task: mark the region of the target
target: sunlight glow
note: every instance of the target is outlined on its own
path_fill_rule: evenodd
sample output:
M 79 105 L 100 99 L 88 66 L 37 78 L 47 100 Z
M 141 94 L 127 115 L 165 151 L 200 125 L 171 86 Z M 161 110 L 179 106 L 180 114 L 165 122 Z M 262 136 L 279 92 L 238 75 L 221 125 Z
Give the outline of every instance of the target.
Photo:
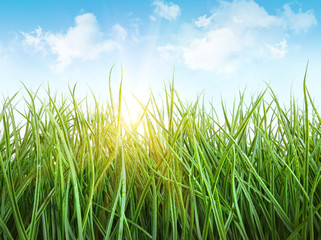
M 142 108 L 139 104 L 136 99 L 131 99 L 128 101 L 124 100 L 124 104 L 122 108 L 122 115 L 127 124 L 133 124 L 137 122 L 141 116 L 142 112 L 143 114 L 143 110 Z

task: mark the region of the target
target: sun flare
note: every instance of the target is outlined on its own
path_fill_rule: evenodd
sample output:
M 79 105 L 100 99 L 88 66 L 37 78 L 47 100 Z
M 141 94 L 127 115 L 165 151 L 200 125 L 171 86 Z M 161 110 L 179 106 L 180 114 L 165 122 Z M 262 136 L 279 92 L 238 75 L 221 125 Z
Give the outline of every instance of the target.
M 136 123 L 139 121 L 144 111 L 143 106 L 141 106 L 137 100 L 133 97 L 128 97 L 128 101 L 124 99 L 124 103 L 122 107 L 122 116 L 125 121 L 127 124 L 128 125 L 132 125 Z

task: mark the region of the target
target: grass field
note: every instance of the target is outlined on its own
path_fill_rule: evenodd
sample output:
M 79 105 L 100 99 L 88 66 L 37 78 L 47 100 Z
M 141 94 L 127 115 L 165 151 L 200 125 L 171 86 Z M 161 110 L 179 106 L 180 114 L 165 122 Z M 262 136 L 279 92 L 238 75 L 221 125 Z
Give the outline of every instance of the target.
M 315 238 L 321 234 L 321 127 L 321 119 L 303 81 L 304 101 L 302 105 L 292 99 L 288 108 L 283 106 L 270 88 L 253 98 L 251 103 L 246 105 L 242 94 L 233 109 L 227 109 L 222 105 L 223 119 L 219 119 L 214 108 L 206 108 L 201 100 L 188 104 L 181 101 L 172 84 L 167 88 L 162 105 L 151 95 L 148 104 L 142 105 L 142 112 L 137 121 L 127 122 L 122 116 L 121 86 L 118 96 L 105 103 L 95 102 L 95 108 L 82 107 L 86 103 L 75 98 L 75 89 L 70 89 L 70 96 L 61 98 L 49 92 L 46 99 L 38 99 L 37 95 L 25 89 L 26 96 L 24 112 L 14 107 L 18 97 L 11 96 L 4 101 L 0 114 L 1 131 L 0 136 L 0 239 L 298 239 Z M 17 116 L 23 117 L 23 123 L 18 123 Z

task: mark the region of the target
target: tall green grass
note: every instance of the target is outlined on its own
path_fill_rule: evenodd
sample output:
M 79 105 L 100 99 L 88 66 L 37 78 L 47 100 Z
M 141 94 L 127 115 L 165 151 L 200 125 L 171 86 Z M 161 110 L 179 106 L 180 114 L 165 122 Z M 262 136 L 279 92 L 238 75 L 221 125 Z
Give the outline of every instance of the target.
M 193 103 L 185 103 L 180 99 L 172 84 L 167 89 L 162 104 L 157 103 L 152 92 L 147 104 L 141 103 L 141 116 L 135 121 L 127 123 L 122 116 L 122 102 L 121 85 L 117 100 L 112 98 L 106 103 L 101 103 L 93 96 L 95 108 L 85 107 L 87 98 L 79 102 L 75 96 L 76 88 L 70 88 L 70 96 L 59 98 L 48 90 L 47 99 L 39 99 L 37 94 L 25 89 L 26 94 L 24 111 L 19 111 L 15 104 L 17 96 L 4 100 L 0 114 L 1 131 L 0 138 L 0 239 L 7 239 L 297 239 L 314 238 L 321 234 L 321 129 L 321 118 L 308 92 L 304 79 L 304 104 L 301 109 L 293 97 L 288 108 L 282 107 L 272 89 L 268 88 L 246 105 L 243 93 L 230 112 L 222 105 L 224 119 L 217 118 L 217 109 L 206 107 L 199 98 Z M 23 117 L 24 121 L 18 125 L 17 116 Z

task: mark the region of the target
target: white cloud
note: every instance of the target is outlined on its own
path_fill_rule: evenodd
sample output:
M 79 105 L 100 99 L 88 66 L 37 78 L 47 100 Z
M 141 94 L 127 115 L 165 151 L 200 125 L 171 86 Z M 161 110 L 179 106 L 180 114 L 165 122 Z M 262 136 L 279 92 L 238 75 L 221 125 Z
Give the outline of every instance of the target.
M 24 37 L 24 39 L 23 43 L 28 46 L 32 46 L 34 47 L 36 51 L 45 51 L 45 44 L 42 38 L 42 29 L 39 25 L 35 30 L 28 33 L 21 32 Z
M 58 70 L 62 70 L 71 64 L 73 60 L 89 60 L 96 59 L 100 54 L 109 52 L 121 46 L 116 41 L 106 38 L 102 32 L 100 32 L 97 20 L 94 14 L 86 13 L 75 17 L 75 25 L 71 27 L 64 33 L 59 33 L 43 32 L 39 26 L 35 31 L 28 33 L 22 33 L 24 37 L 23 41 L 25 45 L 34 47 L 38 51 L 43 51 L 47 50 L 53 54 L 57 55 L 57 65 L 55 66 Z M 122 37 L 126 37 L 127 33 L 120 25 L 114 25 L 113 30 L 117 32 L 118 36 Z
M 276 58 L 280 58 L 284 57 L 284 56 L 286 52 L 287 45 L 287 41 L 284 39 L 278 43 L 273 45 L 267 44 L 268 50 L 269 48 L 271 55 L 272 53 L 272 56 Z
M 214 16 L 215 15 L 213 15 L 209 17 L 207 17 L 206 13 L 205 15 L 198 17 L 198 19 L 194 21 L 194 25 L 195 23 L 196 27 L 200 28 L 203 27 L 207 27 L 211 22 Z
M 166 19 L 170 21 L 174 20 L 180 15 L 181 11 L 179 6 L 178 5 L 171 2 L 168 4 L 167 4 L 162 1 L 154 1 L 155 8 L 154 12 L 161 17 Z
M 132 34 L 132 40 L 137 43 L 140 41 L 141 37 L 140 31 L 140 27 L 142 23 L 142 20 L 140 18 L 136 17 L 137 18 L 132 19 L 130 23 Z
M 311 10 L 304 12 L 303 13 L 301 9 L 300 8 L 298 13 L 293 12 L 289 4 L 287 4 L 283 6 L 284 12 L 284 19 L 285 24 L 288 28 L 296 33 L 305 32 L 306 32 L 312 27 L 316 25 L 317 25 L 317 21 L 314 15 L 312 10 Z
M 242 50 L 242 44 L 238 42 L 239 38 L 235 36 L 232 30 L 228 28 L 220 28 L 222 29 L 212 30 L 206 33 L 206 34 L 203 38 L 195 39 L 192 41 L 189 47 L 184 49 L 184 53 L 183 55 L 185 62 L 189 68 L 194 69 L 200 69 L 210 71 L 227 72 L 231 72 L 235 70 L 238 64 L 233 60 Z
M 151 22 L 152 21 L 156 21 L 156 17 L 152 15 L 150 17 Z
M 231 2 L 222 1 L 217 10 L 210 16 L 204 15 L 198 18 L 194 23 L 197 28 L 206 28 L 197 30 L 197 37 L 187 38 L 178 44 L 184 46 L 182 57 L 185 64 L 191 69 L 197 69 L 221 73 L 229 73 L 234 71 L 245 63 L 260 59 L 281 58 L 285 56 L 287 52 L 288 39 L 294 34 L 307 31 L 317 23 L 312 11 L 303 12 L 300 10 L 297 12 L 292 11 L 289 5 L 284 5 L 284 11 L 277 15 L 271 15 L 267 11 L 252 0 L 238 0 Z
M 127 34 L 127 30 L 120 25 L 119 24 L 115 24 L 113 27 L 113 31 L 117 38 L 122 39 L 120 40 L 125 40 L 127 36 L 128 32 Z
M 252 0 L 237 0 L 232 2 L 228 2 L 222 1 L 220 6 L 217 12 L 212 15 L 214 19 L 217 24 L 225 27 L 246 28 L 261 28 L 270 27 L 273 25 L 277 25 L 282 21 L 275 16 L 269 15 L 264 8 L 260 6 Z
M 164 46 L 157 47 L 157 52 L 158 50 L 161 59 L 165 61 L 175 58 L 174 57 L 176 54 L 177 56 L 178 48 L 173 45 L 169 44 L 168 44 Z

